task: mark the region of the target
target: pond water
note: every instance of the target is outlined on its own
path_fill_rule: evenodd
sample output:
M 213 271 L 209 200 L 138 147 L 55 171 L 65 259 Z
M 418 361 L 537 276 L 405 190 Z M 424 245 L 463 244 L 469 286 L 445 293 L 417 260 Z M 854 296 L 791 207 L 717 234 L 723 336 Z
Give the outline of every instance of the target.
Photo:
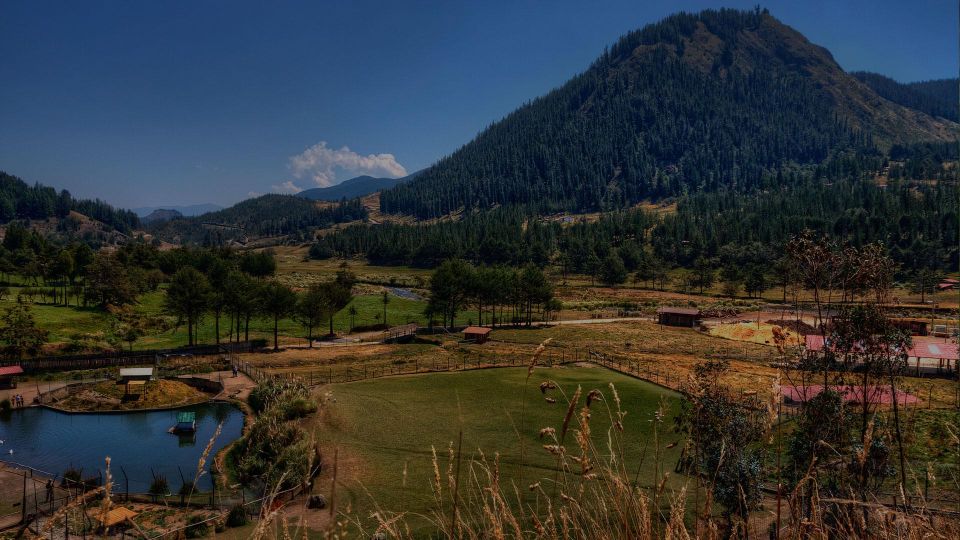
M 225 403 L 206 403 L 175 410 L 100 414 L 69 414 L 38 407 L 15 410 L 0 416 L 0 459 L 25 465 L 53 474 L 61 475 L 69 468 L 82 469 L 84 478 L 95 477 L 105 469 L 105 456 L 111 456 L 111 470 L 117 490 L 124 490 L 124 470 L 128 479 L 130 492 L 146 493 L 152 481 L 152 472 L 166 476 L 170 489 L 176 493 L 181 484 L 180 471 L 190 482 L 195 474 L 199 459 L 219 423 L 224 424 L 204 469 L 208 471 L 214 454 L 242 434 L 243 413 L 232 405 Z M 193 436 L 183 437 L 167 432 L 176 422 L 176 414 L 181 411 L 196 411 L 197 431 Z M 209 489 L 211 484 L 209 472 L 204 473 L 198 484 L 199 489 Z

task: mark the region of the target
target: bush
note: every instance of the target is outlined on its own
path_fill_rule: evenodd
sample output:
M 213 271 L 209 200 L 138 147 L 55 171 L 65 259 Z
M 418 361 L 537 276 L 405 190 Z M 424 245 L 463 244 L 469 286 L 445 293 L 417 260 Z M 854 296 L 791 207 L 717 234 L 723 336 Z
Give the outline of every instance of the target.
M 162 496 L 169 493 L 169 485 L 165 475 L 155 474 L 154 473 L 152 482 L 149 489 L 149 494 L 156 496 Z
M 226 519 L 226 525 L 229 527 L 240 527 L 246 525 L 248 522 L 248 515 L 245 507 L 238 503 L 231 508 Z
M 0 411 L 4 411 L 5 412 L 10 410 L 11 408 L 11 403 L 9 399 L 5 398 L 6 399 L 0 400 Z
M 286 408 L 284 417 L 288 420 L 292 420 L 305 417 L 317 411 L 318 405 L 314 400 L 300 398 L 292 401 Z
M 203 516 L 193 515 L 188 520 L 188 525 L 186 529 L 186 538 L 198 538 L 206 536 L 209 533 L 210 525 Z

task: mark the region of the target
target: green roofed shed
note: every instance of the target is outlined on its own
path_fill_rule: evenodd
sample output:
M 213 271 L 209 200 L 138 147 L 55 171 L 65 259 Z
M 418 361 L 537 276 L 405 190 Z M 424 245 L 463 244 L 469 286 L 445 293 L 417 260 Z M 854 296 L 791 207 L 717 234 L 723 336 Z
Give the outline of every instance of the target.
M 176 432 L 191 432 L 195 431 L 196 417 L 196 413 L 191 411 L 177 412 L 177 423 L 173 429 Z

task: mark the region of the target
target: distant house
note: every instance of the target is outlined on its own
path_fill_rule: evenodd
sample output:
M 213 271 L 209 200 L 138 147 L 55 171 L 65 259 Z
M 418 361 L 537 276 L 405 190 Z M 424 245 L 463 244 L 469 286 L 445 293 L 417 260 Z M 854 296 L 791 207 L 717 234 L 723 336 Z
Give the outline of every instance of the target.
M 0 367 L 0 388 L 16 388 L 16 376 L 23 374 L 22 366 L 16 365 L 14 366 L 8 366 Z
M 698 325 L 701 318 L 701 310 L 696 308 L 671 307 L 665 306 L 657 309 L 659 324 L 684 327 L 694 327 Z
M 491 329 L 485 327 L 472 326 L 465 328 L 463 332 L 465 340 L 476 342 L 474 343 L 480 344 L 484 343 L 488 340 Z
M 950 281 L 944 280 L 946 281 L 940 282 L 937 286 L 938 291 L 945 291 L 952 290 L 956 288 L 957 284 L 954 279 Z

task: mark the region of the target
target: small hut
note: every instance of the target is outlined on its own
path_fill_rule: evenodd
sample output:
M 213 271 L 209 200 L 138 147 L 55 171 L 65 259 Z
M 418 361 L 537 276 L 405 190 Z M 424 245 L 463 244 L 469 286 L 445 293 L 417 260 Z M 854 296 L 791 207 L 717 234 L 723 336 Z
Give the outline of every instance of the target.
M 17 384 L 16 377 L 24 373 L 22 367 L 18 365 L 6 366 L 0 367 L 0 388 L 16 388 Z
M 684 327 L 694 327 L 698 325 L 701 318 L 701 310 L 697 308 L 688 308 L 664 306 L 657 309 L 659 324 Z
M 141 394 L 144 392 L 146 383 L 153 379 L 153 367 L 144 367 L 142 368 L 120 368 L 119 373 L 120 377 L 119 384 L 125 384 L 125 394 L 130 395 L 135 394 Z
M 480 344 L 484 343 L 488 340 L 491 330 L 490 328 L 475 326 L 471 326 L 464 329 L 463 333 L 466 340 L 476 342 L 474 343 Z

